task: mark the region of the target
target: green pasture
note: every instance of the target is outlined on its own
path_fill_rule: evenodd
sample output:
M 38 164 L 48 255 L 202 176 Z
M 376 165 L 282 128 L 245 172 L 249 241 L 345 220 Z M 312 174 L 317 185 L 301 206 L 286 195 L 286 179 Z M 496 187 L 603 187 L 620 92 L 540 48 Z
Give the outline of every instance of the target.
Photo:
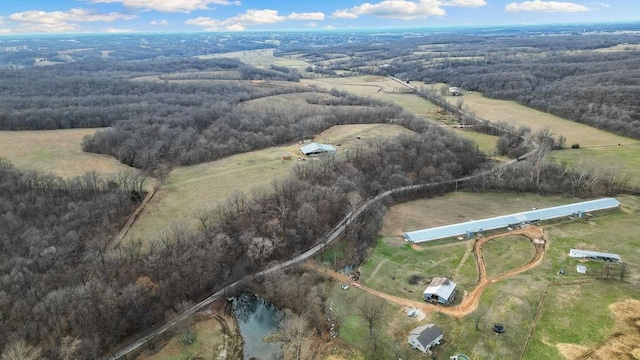
M 492 240 L 483 245 L 483 255 L 487 271 L 487 276 L 491 278 L 517 268 L 529 262 L 535 256 L 535 247 L 525 236 L 510 235 Z
M 489 135 L 476 132 L 469 129 L 455 129 L 456 134 L 462 137 L 472 140 L 479 148 L 482 152 L 490 156 L 494 156 L 496 153 L 496 143 L 499 137 L 494 135 Z M 506 158 L 500 157 L 503 161 Z
M 451 277 L 461 260 L 466 250 L 466 242 L 460 242 L 438 245 L 426 245 L 417 249 L 409 245 L 399 246 L 388 246 L 383 239 L 378 242 L 374 251 L 361 268 L 361 282 L 368 287 L 393 295 L 417 301 L 422 300 L 422 294 L 428 283 L 427 280 L 436 277 Z M 418 276 L 422 279 L 415 284 L 409 284 L 409 280 L 412 275 Z

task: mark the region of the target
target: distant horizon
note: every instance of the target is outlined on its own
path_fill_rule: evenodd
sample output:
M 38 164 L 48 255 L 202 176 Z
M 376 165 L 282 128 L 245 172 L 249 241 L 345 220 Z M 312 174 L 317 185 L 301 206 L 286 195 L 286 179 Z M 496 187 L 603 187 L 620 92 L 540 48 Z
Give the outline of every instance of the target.
M 321 33 L 362 32 L 371 31 L 376 33 L 385 32 L 430 30 L 449 29 L 499 28 L 511 28 L 560 27 L 570 27 L 607 25 L 611 26 L 620 25 L 638 25 L 638 30 L 630 30 L 640 32 L 640 20 L 636 21 L 615 21 L 592 22 L 540 23 L 516 24 L 462 24 L 456 25 L 408 26 L 368 27 L 336 28 L 332 29 L 316 28 L 264 29 L 252 29 L 241 32 L 220 30 L 216 31 L 197 30 L 191 31 L 186 30 L 182 31 L 135 31 L 123 33 L 113 32 L 96 32 L 86 31 L 82 32 L 30 33 L 0 33 L 0 39 L 4 38 L 42 36 L 50 37 L 63 36 L 99 35 L 112 36 L 143 35 L 177 35 L 200 34 L 231 34 L 235 35 L 265 33 L 293 33 L 297 32 L 306 33 Z
M 290 0 L 165 0 L 32 0 L 28 1 L 0 3 L 0 35 L 76 34 L 85 33 L 172 33 L 270 31 L 305 31 L 369 29 L 474 27 L 561 24 L 629 23 L 640 22 L 640 2 L 625 0 L 604 0 L 600 2 L 589 0 L 388 0 L 326 0 L 321 3 L 313 3 Z

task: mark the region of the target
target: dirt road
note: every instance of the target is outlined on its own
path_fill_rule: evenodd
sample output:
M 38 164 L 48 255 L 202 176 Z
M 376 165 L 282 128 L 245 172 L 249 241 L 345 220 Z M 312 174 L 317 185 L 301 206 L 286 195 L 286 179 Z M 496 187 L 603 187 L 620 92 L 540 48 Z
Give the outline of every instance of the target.
M 391 302 L 402 306 L 413 307 L 427 313 L 435 311 L 447 314 L 457 318 L 461 318 L 473 312 L 477 307 L 481 296 L 483 292 L 490 284 L 524 272 L 538 265 L 542 259 L 545 251 L 547 240 L 546 242 L 543 230 L 539 227 L 529 227 L 505 233 L 477 239 L 474 244 L 473 253 L 476 259 L 479 274 L 476 286 L 471 292 L 467 293 L 460 304 L 452 307 L 446 307 L 398 297 L 375 290 L 353 281 L 344 275 L 320 266 L 316 263 L 308 262 L 305 266 L 310 269 L 329 276 L 341 282 L 349 284 L 350 286 L 370 293 Z M 534 257 L 527 263 L 515 269 L 491 278 L 487 277 L 486 267 L 482 253 L 482 248 L 484 244 L 491 240 L 510 235 L 520 235 L 529 239 L 536 250 Z

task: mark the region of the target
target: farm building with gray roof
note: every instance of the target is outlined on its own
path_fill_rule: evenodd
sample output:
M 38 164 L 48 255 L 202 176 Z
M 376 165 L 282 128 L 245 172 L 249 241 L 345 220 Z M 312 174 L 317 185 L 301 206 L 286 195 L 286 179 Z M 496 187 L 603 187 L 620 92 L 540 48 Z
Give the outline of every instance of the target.
M 601 210 L 617 208 L 621 205 L 615 198 L 603 198 L 599 199 L 542 209 L 537 209 L 525 212 L 472 221 L 408 232 L 403 234 L 404 238 L 409 242 L 416 243 L 464 235 L 471 237 L 478 233 L 489 230 L 527 224 L 533 222 L 569 216 L 572 217 L 583 217 L 586 213 Z
M 437 302 L 442 304 L 446 304 L 450 303 L 453 299 L 455 295 L 456 283 L 446 278 L 442 277 L 438 277 L 433 279 L 423 293 L 424 299 L 426 301 Z
M 325 155 L 335 155 L 337 152 L 336 148 L 331 145 L 316 143 L 314 142 L 301 147 L 300 149 L 303 154 L 310 157 L 314 156 Z

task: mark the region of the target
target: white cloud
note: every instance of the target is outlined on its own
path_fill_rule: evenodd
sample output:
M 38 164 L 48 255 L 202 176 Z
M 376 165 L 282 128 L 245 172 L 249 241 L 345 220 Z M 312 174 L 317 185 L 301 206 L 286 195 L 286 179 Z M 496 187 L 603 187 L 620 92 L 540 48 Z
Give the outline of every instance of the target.
M 479 7 L 487 5 L 487 2 L 484 0 L 451 0 L 443 2 L 442 6 L 457 7 Z
M 6 29 L 0 28 L 0 34 L 8 34 L 12 33 L 11 29 Z
M 114 12 L 105 14 L 91 11 L 79 8 L 75 8 L 67 11 L 58 11 L 48 12 L 35 10 L 11 14 L 7 19 L 18 24 L 16 28 L 16 32 L 68 32 L 75 31 L 79 29 L 78 23 L 97 22 L 111 22 L 119 20 L 130 20 L 137 16 Z
M 284 16 L 279 14 L 277 10 L 265 9 L 260 10 L 254 9 L 248 9 L 245 13 L 222 20 L 213 19 L 209 17 L 199 17 L 194 19 L 190 19 L 185 22 L 187 24 L 202 27 L 209 31 L 217 31 L 221 30 L 234 31 L 242 31 L 251 26 L 280 23 L 289 20 L 324 20 L 325 14 L 320 12 L 308 13 L 294 13 Z
M 150 25 L 159 26 L 165 26 L 169 24 L 167 20 L 165 19 L 161 20 L 152 20 L 150 23 Z
M 126 33 L 134 31 L 130 28 L 115 28 L 112 27 L 110 28 L 105 29 L 106 34 L 107 33 Z
M 175 12 L 181 12 L 188 13 L 197 10 L 208 10 L 210 4 L 217 5 L 240 5 L 241 1 L 221 0 L 89 0 L 93 3 L 120 3 L 129 8 L 138 8 L 146 10 L 154 10 L 154 11 L 170 13 Z
M 8 16 L 8 20 L 24 23 L 54 24 L 68 21 L 77 22 L 110 22 L 118 20 L 129 20 L 137 17 L 134 15 L 121 14 L 116 12 L 105 14 L 98 13 L 79 8 L 75 8 L 65 12 L 61 11 L 48 12 L 35 10 L 12 14 Z
M 535 0 L 531 1 L 526 1 L 519 3 L 514 2 L 506 5 L 505 10 L 509 12 L 519 12 L 523 11 L 532 12 L 560 12 L 569 13 L 590 11 L 591 9 L 585 6 L 579 4 L 568 2 L 546 1 Z
M 288 21 L 289 20 L 305 20 L 320 21 L 325 19 L 325 14 L 321 12 L 317 12 L 299 13 L 294 12 L 287 16 Z
M 307 28 L 308 27 L 315 28 L 319 26 L 320 25 L 316 22 L 310 22 L 306 23 Z
M 385 0 L 375 4 L 365 3 L 348 9 L 338 10 L 333 14 L 333 18 L 356 18 L 362 15 L 369 15 L 386 18 L 410 19 L 425 18 L 432 16 L 442 16 L 446 15 L 446 11 L 442 8 L 443 4 L 440 0 L 421 0 L 417 1 L 399 0 Z

